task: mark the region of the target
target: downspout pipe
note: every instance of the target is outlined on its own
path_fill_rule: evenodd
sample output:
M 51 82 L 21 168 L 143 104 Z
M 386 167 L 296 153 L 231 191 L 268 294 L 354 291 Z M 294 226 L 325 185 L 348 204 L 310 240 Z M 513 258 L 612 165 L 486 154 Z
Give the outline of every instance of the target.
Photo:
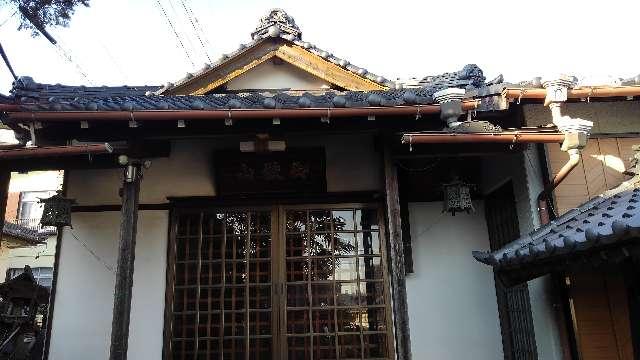
M 550 219 L 549 213 L 547 207 L 547 200 L 555 189 L 581 161 L 581 149 L 571 149 L 567 151 L 569 155 L 569 159 L 567 162 L 554 177 L 551 183 L 547 185 L 543 191 L 539 193 L 537 198 L 538 204 L 538 213 L 541 225 L 549 223 Z
M 547 207 L 547 201 L 550 197 L 552 193 L 580 162 L 582 149 L 586 146 L 587 140 L 593 124 L 591 121 L 562 115 L 561 110 L 561 105 L 568 99 L 568 91 L 576 85 L 576 81 L 574 77 L 566 76 L 563 75 L 558 78 L 542 83 L 546 90 L 545 105 L 548 106 L 551 112 L 553 122 L 565 136 L 560 150 L 568 152 L 569 158 L 567 162 L 554 177 L 551 183 L 546 186 L 539 194 L 537 198 L 538 204 L 538 213 L 541 226 L 550 222 L 550 216 Z

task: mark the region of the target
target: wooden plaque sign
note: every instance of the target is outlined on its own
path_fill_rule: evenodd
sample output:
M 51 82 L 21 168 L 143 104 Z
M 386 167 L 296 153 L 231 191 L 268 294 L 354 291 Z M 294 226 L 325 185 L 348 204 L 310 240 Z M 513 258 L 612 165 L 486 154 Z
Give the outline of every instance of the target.
M 278 193 L 325 193 L 326 188 L 325 153 L 324 148 L 306 148 L 304 149 L 288 149 L 282 152 L 256 153 L 244 153 L 237 151 L 219 151 L 214 154 L 214 169 L 218 195 Z

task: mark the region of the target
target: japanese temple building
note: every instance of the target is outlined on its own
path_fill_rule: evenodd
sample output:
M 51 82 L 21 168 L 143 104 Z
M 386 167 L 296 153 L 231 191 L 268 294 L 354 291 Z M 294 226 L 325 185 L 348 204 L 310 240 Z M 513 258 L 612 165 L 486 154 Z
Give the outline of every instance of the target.
M 45 348 L 47 359 L 403 359 L 631 359 L 640 352 L 637 258 L 639 192 L 630 157 L 640 125 L 640 79 L 623 80 L 618 85 L 584 86 L 568 75 L 511 84 L 499 77 L 489 82 L 476 64 L 411 83 L 390 80 L 303 40 L 301 29 L 285 11 L 276 8 L 261 19 L 249 42 L 196 72 L 162 86 L 97 87 L 41 84 L 26 76 L 17 79 L 7 100 L 0 107 L 2 123 L 13 129 L 22 145 L 0 149 L 0 179 L 4 193 L 11 172 L 50 169 L 65 170 L 64 197 L 74 200 L 70 226 L 60 226 Z M 605 312 L 590 307 L 596 296 L 612 306 Z M 591 314 L 598 314 L 594 331 L 585 328 Z M 596 287 L 594 276 L 610 286 Z

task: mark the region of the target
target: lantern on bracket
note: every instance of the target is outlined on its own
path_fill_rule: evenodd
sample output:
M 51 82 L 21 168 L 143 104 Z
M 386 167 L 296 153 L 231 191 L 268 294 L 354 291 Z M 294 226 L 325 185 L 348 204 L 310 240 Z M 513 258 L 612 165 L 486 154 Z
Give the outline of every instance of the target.
M 453 175 L 451 183 L 443 184 L 444 199 L 443 200 L 443 212 L 449 212 L 453 216 L 455 216 L 456 212 L 465 212 L 468 214 L 471 212 L 475 212 L 471 198 L 471 189 L 475 186 L 472 184 L 466 183 L 457 176 Z
M 40 203 L 44 205 L 43 212 L 40 222 L 41 225 L 46 226 L 54 226 L 56 227 L 71 226 L 71 206 L 77 202 L 72 199 L 68 199 L 62 196 L 62 191 L 57 191 L 57 193 L 50 198 L 40 199 Z

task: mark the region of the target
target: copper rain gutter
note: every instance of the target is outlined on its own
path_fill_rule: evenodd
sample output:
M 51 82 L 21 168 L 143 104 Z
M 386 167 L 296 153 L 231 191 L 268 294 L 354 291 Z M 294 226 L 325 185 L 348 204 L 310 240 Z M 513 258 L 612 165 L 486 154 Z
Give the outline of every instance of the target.
M 620 86 L 618 87 L 584 87 L 568 89 L 567 93 L 567 97 L 571 99 L 618 97 L 640 96 L 640 86 Z M 547 90 L 543 88 L 508 88 L 503 90 L 502 96 L 508 99 L 545 99 L 547 92 Z
M 508 143 L 512 144 L 523 143 L 563 143 L 565 135 L 561 133 L 540 133 L 528 132 L 509 131 L 498 133 L 425 133 L 403 134 L 401 142 L 409 144 L 440 143 Z
M 401 142 L 410 144 L 441 143 L 510 143 L 514 144 L 519 143 L 562 143 L 566 136 L 562 133 L 539 133 L 511 131 L 512 132 L 492 133 L 474 133 L 470 134 L 458 133 L 445 134 L 437 133 L 425 133 L 403 134 Z M 579 163 L 581 158 L 580 150 L 571 148 L 568 152 L 570 156 L 569 160 L 554 177 L 552 181 L 537 197 L 539 217 L 542 225 L 549 223 L 549 214 L 546 208 L 546 201 L 548 197 L 552 192 L 568 175 Z
M 292 109 L 239 109 L 217 110 L 154 110 L 132 111 L 53 111 L 49 112 L 43 111 L 33 112 L 29 111 L 9 112 L 9 120 L 16 121 L 39 121 L 56 122 L 79 121 L 166 121 L 189 120 L 236 119 L 262 119 L 283 118 L 318 118 L 325 117 L 329 118 L 377 115 L 382 116 L 404 116 L 428 114 L 435 114 L 440 112 L 440 105 L 414 105 L 412 106 L 377 107 L 343 108 L 314 108 Z M 474 110 L 479 103 L 474 100 L 463 102 L 462 106 L 463 110 Z
M 113 150 L 112 146 L 107 143 L 102 144 L 90 144 L 84 145 L 62 146 L 40 147 L 28 147 L 11 150 L 0 150 L 0 160 L 28 159 L 33 158 L 58 157 L 67 156 L 89 155 L 111 153 Z
M 12 104 L 0 104 L 0 111 L 20 111 L 21 109 L 20 105 Z

